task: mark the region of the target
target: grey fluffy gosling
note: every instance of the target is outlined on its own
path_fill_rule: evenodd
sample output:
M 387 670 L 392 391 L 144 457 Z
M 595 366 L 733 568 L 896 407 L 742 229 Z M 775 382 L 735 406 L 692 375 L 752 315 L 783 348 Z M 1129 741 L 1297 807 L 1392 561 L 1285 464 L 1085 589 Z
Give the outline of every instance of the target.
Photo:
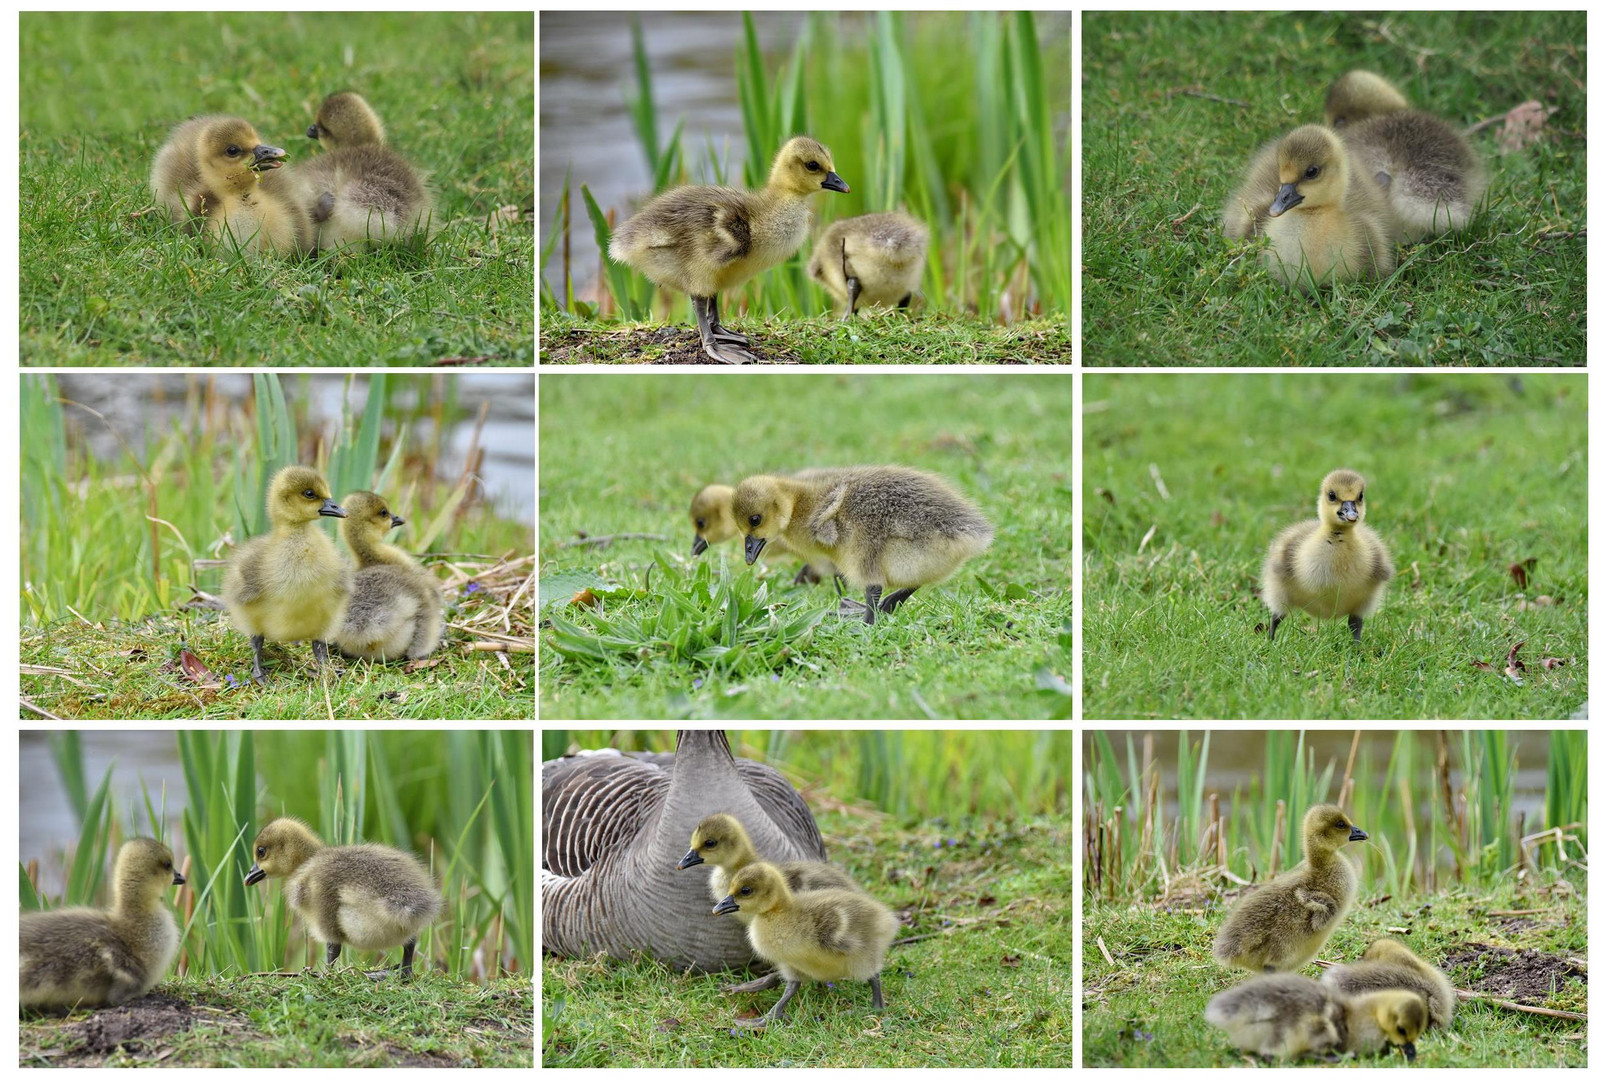
M 1379 607 L 1395 570 L 1387 548 L 1378 535 L 1365 524 L 1365 479 L 1355 471 L 1340 469 L 1327 474 L 1321 484 L 1316 517 L 1285 528 L 1271 542 L 1262 573 L 1262 598 L 1272 614 L 1268 638 L 1273 641 L 1278 624 L 1296 607 L 1322 620 L 1346 616 L 1355 644 L 1361 640 L 1363 622 Z
M 341 502 L 348 515 L 341 523 L 341 533 L 358 566 L 351 580 L 351 592 L 344 616 L 332 634 L 332 642 L 347 656 L 378 661 L 425 658 L 439 646 L 443 629 L 441 592 L 435 579 L 407 553 L 383 538 L 390 529 L 404 525 L 406 520 L 392 513 L 383 497 L 366 491 L 349 494 Z
M 1431 1023 L 1445 1029 L 1451 1026 L 1457 996 L 1451 983 L 1442 972 L 1412 952 L 1404 943 L 1393 938 L 1381 938 L 1369 945 L 1359 962 L 1351 965 L 1333 965 L 1322 974 L 1322 981 L 1349 995 L 1357 995 L 1377 990 L 1407 990 L 1421 995 L 1428 1003 Z
M 145 994 L 165 976 L 179 950 L 180 934 L 175 918 L 162 901 L 167 888 L 186 882 L 176 869 L 171 849 L 153 839 L 128 840 L 118 851 L 113 873 L 113 898 L 110 910 L 77 907 L 21 915 L 20 924 L 19 965 L 19 1002 L 23 1008 L 60 1009 L 117 1005 Z
M 850 584 L 865 591 L 864 622 L 874 624 L 877 612 L 892 613 L 921 586 L 940 582 L 989 546 L 995 530 L 974 506 L 940 477 L 900 466 L 863 466 L 832 471 L 827 477 L 809 478 L 760 475 L 743 480 L 736 490 L 732 511 L 745 536 L 745 557 L 750 566 L 776 536 L 808 560 L 829 559 Z
M 1241 897 L 1225 918 L 1213 947 L 1213 956 L 1223 966 L 1268 973 L 1295 971 L 1314 959 L 1323 944 L 1346 916 L 1357 892 L 1357 872 L 1339 850 L 1348 843 L 1368 840 L 1368 834 L 1354 825 L 1339 807 L 1323 803 L 1308 810 L 1301 824 L 1305 858 L 1300 864 Z
M 1338 281 L 1385 277 L 1395 269 L 1398 221 L 1384 194 L 1366 168 L 1354 166 L 1343 140 L 1333 130 L 1317 125 L 1305 125 L 1285 135 L 1276 146 L 1278 188 L 1262 230 L 1272 245 L 1263 257 L 1266 268 L 1286 286 L 1307 292 Z
M 316 246 L 322 250 L 403 242 L 429 231 L 434 202 L 424 179 L 402 155 L 386 147 L 383 125 L 366 100 L 356 93 L 337 93 L 325 99 L 306 135 L 322 144 L 330 152 L 310 160 L 297 171 L 308 192 L 310 216 L 316 230 Z
M 808 274 L 835 298 L 845 320 L 853 315 L 860 304 L 908 308 L 923 276 L 930 231 L 924 223 L 903 213 L 876 213 L 838 220 L 830 226 L 816 244 L 808 266 Z
M 1304 976 L 1291 973 L 1259 976 L 1213 996 L 1206 1007 L 1204 1019 L 1227 1032 L 1235 1046 L 1247 1052 L 1282 1059 L 1333 1053 L 1367 1056 L 1398 1046 L 1408 1061 L 1416 1057 L 1415 1043 L 1427 1025 L 1427 1006 L 1422 996 L 1408 991 L 1382 990 L 1351 997 Z
M 617 229 L 610 242 L 609 255 L 614 261 L 628 264 L 660 286 L 684 292 L 689 296 L 705 354 L 719 363 L 742 364 L 759 359 L 745 348 L 750 339 L 725 328 L 719 319 L 718 296 L 792 256 L 807 239 L 810 221 L 809 197 L 823 190 L 849 192 L 849 185 L 835 173 L 830 152 L 813 138 L 801 136 L 790 139 L 775 157 L 766 187 L 756 192 L 717 186 L 684 185 L 656 196 Z
M 1328 91 L 1326 108 L 1329 124 L 1341 127 L 1342 138 L 1361 168 L 1374 178 L 1385 193 L 1399 223 L 1399 238 L 1406 243 L 1466 228 L 1474 218 L 1487 186 L 1486 170 L 1479 155 L 1455 128 L 1430 113 L 1409 109 L 1407 100 L 1386 79 L 1372 73 L 1354 70 L 1336 81 Z
M 761 1019 L 736 1021 L 742 1026 L 761 1027 L 782 1018 L 786 1008 L 803 981 L 869 981 L 876 1012 L 884 1008 L 880 975 L 886 953 L 900 926 L 892 911 L 862 892 L 846 889 L 793 891 L 775 865 L 759 862 L 745 867 L 730 880 L 730 893 L 712 909 L 715 916 L 740 912 L 752 917 L 746 931 L 754 953 L 774 965 L 786 985 L 780 1000 Z
M 286 163 L 286 151 L 263 143 L 252 125 L 237 116 L 207 115 L 188 120 L 175 127 L 153 161 L 150 185 L 157 202 L 167 210 L 171 222 L 204 234 L 246 254 L 257 255 L 267 252 L 283 255 L 311 248 L 311 220 L 296 198 L 294 186 L 268 177 Z
M 314 469 L 287 465 L 270 482 L 266 503 L 271 532 L 248 541 L 231 556 L 224 576 L 223 597 L 233 626 L 250 638 L 253 655 L 252 676 L 259 684 L 265 680 L 262 664 L 263 641 L 313 641 L 314 656 L 319 666 L 327 659 L 327 636 L 343 617 L 350 590 L 350 570 L 317 524 L 319 517 L 346 517 L 346 511 L 333 501 L 327 483 Z
M 414 856 L 376 843 L 327 847 L 305 823 L 288 817 L 275 819 L 260 830 L 253 845 L 255 861 L 244 880 L 248 887 L 269 878 L 285 878 L 284 898 L 305 923 L 309 936 L 326 944 L 326 962 L 332 966 L 345 944 L 359 950 L 379 952 L 402 946 L 401 976 L 411 978 L 418 934 L 439 916 L 444 901 L 429 873 Z

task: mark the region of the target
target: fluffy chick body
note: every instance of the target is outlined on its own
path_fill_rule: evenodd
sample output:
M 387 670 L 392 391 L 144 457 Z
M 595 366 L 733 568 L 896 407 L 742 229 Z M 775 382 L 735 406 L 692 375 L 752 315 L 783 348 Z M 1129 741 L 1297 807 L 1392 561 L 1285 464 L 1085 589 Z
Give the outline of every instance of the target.
M 1302 975 L 1287 973 L 1256 977 L 1213 996 L 1206 1007 L 1205 1020 L 1226 1031 L 1239 1050 L 1285 1060 L 1303 1056 L 1335 1053 L 1368 1056 L 1397 1045 L 1411 1061 L 1415 1055 L 1414 1043 L 1426 1027 L 1426 1005 L 1418 994 L 1396 991 L 1384 991 L 1351 997 Z
M 1345 917 L 1357 893 L 1357 872 L 1339 850 L 1348 843 L 1368 839 L 1368 835 L 1353 825 L 1342 809 L 1329 804 L 1312 807 L 1305 815 L 1302 825 L 1305 861 L 1241 897 L 1228 914 L 1216 938 L 1212 955 L 1223 966 L 1267 973 L 1295 971 L 1311 961 Z
M 716 902 L 731 894 L 730 882 L 741 870 L 762 860 L 745 829 L 734 815 L 720 813 L 704 818 L 693 832 L 688 851 L 678 864 L 679 870 L 706 863 L 712 868 L 708 881 L 711 898 Z M 778 870 L 792 892 L 837 889 L 861 891 L 851 877 L 830 862 L 790 860 L 770 864 Z M 736 911 L 735 919 L 749 925 L 754 915 L 747 911 Z
M 309 249 L 312 242 L 311 219 L 297 197 L 296 183 L 279 175 L 285 151 L 264 144 L 251 124 L 238 117 L 206 114 L 176 125 L 154 160 L 150 182 L 153 194 L 174 225 L 185 225 L 246 254 L 288 254 Z
M 865 305 L 908 307 L 922 279 L 929 242 L 929 229 L 922 221 L 900 212 L 868 214 L 839 220 L 831 224 L 816 244 L 808 265 L 808 274 L 834 297 L 844 317 L 854 314 L 858 307 Z
M 1395 569 L 1385 543 L 1365 523 L 1365 478 L 1352 470 L 1338 469 L 1323 478 L 1316 518 L 1287 527 L 1271 541 L 1262 573 L 1262 599 L 1273 615 L 1269 635 L 1272 642 L 1278 625 L 1292 609 L 1303 609 L 1321 620 L 1347 616 L 1355 642 L 1361 639 L 1363 621 L 1379 608 Z
M 1344 280 L 1385 277 L 1395 269 L 1398 222 L 1385 194 L 1363 168 L 1355 168 L 1342 139 L 1332 130 L 1318 125 L 1305 125 L 1284 136 L 1276 146 L 1278 190 L 1262 228 L 1272 247 L 1264 255 L 1265 267 L 1287 287 L 1308 291 Z
M 1322 981 L 1351 996 L 1378 990 L 1403 990 L 1417 993 L 1428 1002 L 1431 1023 L 1445 1029 L 1451 1026 L 1457 996 L 1451 983 L 1441 971 L 1418 956 L 1398 939 L 1383 938 L 1371 943 L 1359 963 L 1333 965 L 1322 974 Z
M 108 910 L 78 907 L 22 915 L 20 922 L 19 966 L 20 1006 L 53 1010 L 114 1005 L 142 996 L 165 977 L 177 953 L 181 936 L 176 921 L 162 901 L 167 888 L 185 883 L 168 848 L 155 840 L 139 838 L 124 843 L 118 852 L 113 873 L 113 906 Z
M 423 176 L 401 155 L 386 146 L 383 126 L 374 110 L 360 95 L 348 92 L 331 95 L 320 105 L 315 122 L 307 129 L 307 136 L 322 143 L 329 152 L 313 159 L 297 170 L 309 197 L 308 210 L 315 229 L 316 246 L 321 250 L 353 246 L 360 247 L 405 241 L 429 231 L 433 210 L 433 197 Z
M 357 564 L 346 609 L 330 639 L 346 656 L 379 661 L 424 658 L 438 648 L 443 632 L 441 593 L 437 581 L 405 551 L 383 539 L 385 532 L 406 522 L 392 513 L 383 497 L 371 492 L 355 492 L 345 498 L 342 504 L 348 515 L 341 525 L 341 533 Z

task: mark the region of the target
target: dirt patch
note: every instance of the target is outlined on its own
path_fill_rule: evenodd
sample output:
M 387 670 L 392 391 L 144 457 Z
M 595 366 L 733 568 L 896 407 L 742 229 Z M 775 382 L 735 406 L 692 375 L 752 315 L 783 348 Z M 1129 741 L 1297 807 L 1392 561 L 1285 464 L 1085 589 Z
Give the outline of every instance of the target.
M 1464 948 L 1445 957 L 1443 967 L 1457 985 L 1479 992 L 1528 1004 L 1542 1004 L 1570 978 L 1586 983 L 1586 973 L 1568 956 L 1471 943 Z
M 661 326 L 652 328 L 632 328 L 597 332 L 576 330 L 548 332 L 542 335 L 541 363 L 566 363 L 646 362 L 662 365 L 699 364 L 722 367 L 704 353 L 697 331 L 687 328 Z M 760 363 L 797 363 L 801 361 L 794 355 L 766 347 L 756 338 L 748 350 L 760 357 Z

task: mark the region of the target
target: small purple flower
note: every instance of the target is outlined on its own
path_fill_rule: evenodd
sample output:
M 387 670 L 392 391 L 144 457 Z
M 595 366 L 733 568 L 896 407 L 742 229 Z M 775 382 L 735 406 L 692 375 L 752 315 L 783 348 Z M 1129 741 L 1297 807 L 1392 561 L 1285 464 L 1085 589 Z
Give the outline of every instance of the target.
M 240 684 L 232 674 L 225 676 L 227 682 L 230 687 L 236 687 Z
M 465 591 L 471 594 L 481 590 L 480 584 L 476 581 L 469 581 L 465 588 Z
M 776 683 L 781 682 L 779 674 L 771 674 L 771 681 Z
M 704 680 L 700 678 L 695 678 L 692 683 L 693 689 L 699 689 L 704 685 Z

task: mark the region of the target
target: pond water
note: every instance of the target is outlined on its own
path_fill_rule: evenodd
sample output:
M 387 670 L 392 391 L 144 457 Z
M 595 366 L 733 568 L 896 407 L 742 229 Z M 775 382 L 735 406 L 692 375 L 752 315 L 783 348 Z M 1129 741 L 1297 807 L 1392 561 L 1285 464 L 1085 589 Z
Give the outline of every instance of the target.
M 463 418 L 451 426 L 442 442 L 442 457 L 436 464 L 436 476 L 451 481 L 461 474 L 480 405 L 488 402 L 488 414 L 479 442 L 485 453 L 480 473 L 489 499 L 503 516 L 534 526 L 536 515 L 535 484 L 536 406 L 534 373 L 444 373 L 437 378 L 454 380 Z M 219 398 L 232 404 L 244 404 L 252 395 L 252 378 L 246 374 L 199 375 L 71 373 L 55 376 L 61 396 L 94 409 L 106 417 L 104 422 L 79 409 L 67 409 L 69 440 L 104 460 L 116 461 L 126 446 L 141 454 L 153 439 L 161 439 L 184 416 L 185 400 L 192 387 L 210 385 Z M 313 422 L 331 429 L 340 419 L 346 384 L 345 375 L 315 375 L 283 378 L 284 394 L 292 401 L 309 391 Z M 359 413 L 366 398 L 366 378 L 358 376 L 351 389 L 352 410 Z M 409 403 L 415 398 L 410 383 L 392 382 L 392 397 L 399 403 Z M 411 446 L 427 442 L 431 437 L 426 420 L 410 434 Z

